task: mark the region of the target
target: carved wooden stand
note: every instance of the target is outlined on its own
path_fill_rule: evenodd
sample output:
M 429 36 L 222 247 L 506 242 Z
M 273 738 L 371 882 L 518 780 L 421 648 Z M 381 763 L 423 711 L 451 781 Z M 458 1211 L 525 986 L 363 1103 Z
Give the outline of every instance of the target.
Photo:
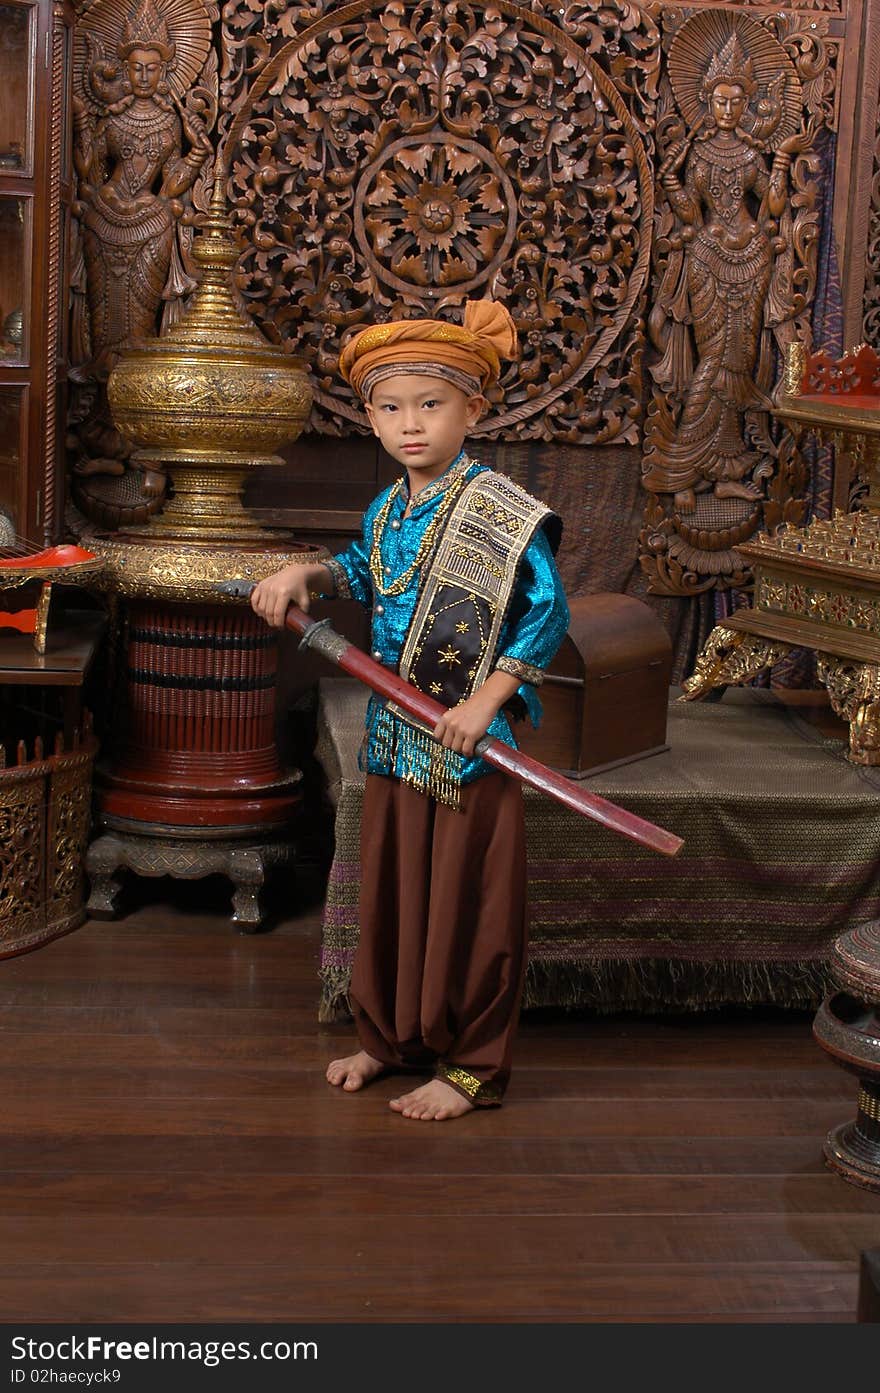
M 234 886 L 232 922 L 246 932 L 252 932 L 261 926 L 264 916 L 261 896 L 268 875 L 277 866 L 292 866 L 297 858 L 294 841 L 238 842 L 228 839 L 206 842 L 200 828 L 198 843 L 169 835 L 169 828 L 148 829 L 106 815 L 101 821 L 108 830 L 90 845 L 86 864 L 91 883 L 91 893 L 87 908 L 93 919 L 115 918 L 118 898 L 122 888 L 121 872 L 127 869 L 140 876 L 153 877 L 167 875 L 177 879 L 198 879 L 216 872 L 228 877 Z
M 829 1133 L 824 1148 L 825 1162 L 850 1182 L 868 1189 L 880 1190 L 880 1008 L 880 923 L 875 921 L 850 929 L 836 940 L 832 954 L 831 972 L 840 990 L 828 994 L 817 1014 L 813 1027 L 816 1040 L 841 1066 L 858 1077 L 860 1086 L 855 1121 L 840 1125 Z

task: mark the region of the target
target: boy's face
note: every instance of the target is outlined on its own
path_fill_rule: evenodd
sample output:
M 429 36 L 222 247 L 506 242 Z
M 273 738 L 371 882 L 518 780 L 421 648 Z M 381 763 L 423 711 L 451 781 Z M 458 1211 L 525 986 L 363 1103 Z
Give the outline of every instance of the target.
M 418 374 L 387 378 L 376 385 L 366 408 L 374 432 L 390 455 L 405 466 L 411 476 L 427 482 L 443 473 L 460 451 L 468 430 L 478 421 L 485 403 L 481 395 L 471 397 L 442 378 Z

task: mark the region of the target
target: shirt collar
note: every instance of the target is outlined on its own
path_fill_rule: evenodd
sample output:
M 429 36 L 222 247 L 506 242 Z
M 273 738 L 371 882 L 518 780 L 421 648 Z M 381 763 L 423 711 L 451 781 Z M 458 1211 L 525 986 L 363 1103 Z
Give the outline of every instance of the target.
M 434 500 L 455 482 L 477 462 L 471 459 L 463 449 L 443 473 L 419 491 L 412 503 L 412 512 Z M 405 508 L 409 499 L 408 476 L 404 475 L 400 498 Z

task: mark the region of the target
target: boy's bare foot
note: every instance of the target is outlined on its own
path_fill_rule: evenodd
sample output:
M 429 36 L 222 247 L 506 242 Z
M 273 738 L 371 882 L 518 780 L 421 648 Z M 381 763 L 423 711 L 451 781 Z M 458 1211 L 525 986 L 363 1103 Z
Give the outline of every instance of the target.
M 347 1091 L 357 1091 L 370 1082 L 383 1072 L 385 1066 L 362 1050 L 350 1056 L 332 1061 L 327 1068 L 326 1077 L 332 1085 L 341 1087 Z
M 460 1093 L 440 1079 L 436 1079 L 398 1098 L 390 1100 L 389 1107 L 406 1117 L 417 1120 L 446 1120 L 461 1116 L 473 1109 L 473 1105 Z

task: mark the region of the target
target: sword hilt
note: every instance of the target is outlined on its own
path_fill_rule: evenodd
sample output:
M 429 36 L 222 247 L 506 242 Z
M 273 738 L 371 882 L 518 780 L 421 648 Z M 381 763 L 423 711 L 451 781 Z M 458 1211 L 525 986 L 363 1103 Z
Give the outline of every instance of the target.
M 215 583 L 213 588 L 218 592 L 232 599 L 249 600 L 257 582 L 240 578 Z M 331 627 L 331 621 L 328 617 L 318 621 L 312 621 L 302 630 L 298 649 L 303 650 L 313 646 L 320 636 L 320 632 Z M 303 611 L 303 620 L 305 615 Z
M 303 632 L 298 645 L 298 650 L 309 649 L 319 637 L 319 632 L 332 626 L 330 618 L 325 618 L 319 621 L 313 621 Z
M 225 596 L 234 599 L 249 600 L 257 582 L 241 578 L 215 582 L 213 589 Z

